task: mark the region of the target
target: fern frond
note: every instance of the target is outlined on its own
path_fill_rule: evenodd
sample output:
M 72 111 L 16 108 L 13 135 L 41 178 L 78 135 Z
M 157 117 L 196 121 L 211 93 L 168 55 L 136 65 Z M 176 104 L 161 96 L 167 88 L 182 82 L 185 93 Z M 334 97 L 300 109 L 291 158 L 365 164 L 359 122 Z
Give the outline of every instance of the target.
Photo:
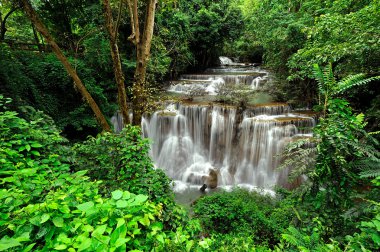
M 303 236 L 299 231 L 299 230 L 292 226 L 291 226 L 287 228 L 287 233 L 283 234 L 282 233 L 282 238 L 287 242 L 292 245 L 297 247 L 304 246 Z
M 368 132 L 369 135 L 375 135 L 380 134 L 380 131 L 377 131 L 373 132 Z
M 371 170 L 367 170 L 360 173 L 360 177 L 363 178 L 372 178 L 379 177 L 380 175 L 380 167 L 376 168 L 378 169 Z
M 332 68 L 332 66 L 331 62 L 324 68 L 323 73 L 325 89 L 327 90 L 327 92 L 332 90 L 334 88 L 336 81 Z
M 352 75 L 345 78 L 337 83 L 337 86 L 335 91 L 334 94 L 338 94 L 342 93 L 351 88 L 355 86 L 360 86 L 365 85 L 374 80 L 380 80 L 380 76 L 373 77 L 369 78 L 365 78 L 365 75 L 363 74 L 355 74 L 357 75 Z
M 324 75 L 319 65 L 318 64 L 314 64 L 313 67 L 313 73 L 314 77 L 317 81 L 317 83 L 320 95 L 325 93 L 324 84 Z

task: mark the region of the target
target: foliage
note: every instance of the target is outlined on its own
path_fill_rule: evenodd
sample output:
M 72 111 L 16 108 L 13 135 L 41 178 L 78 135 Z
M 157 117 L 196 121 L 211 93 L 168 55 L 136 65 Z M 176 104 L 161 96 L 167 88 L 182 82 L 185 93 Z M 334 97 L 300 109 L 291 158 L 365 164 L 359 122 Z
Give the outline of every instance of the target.
M 161 169 L 156 169 L 153 164 L 148 154 L 149 150 L 149 140 L 143 139 L 139 128 L 127 125 L 119 134 L 104 133 L 96 137 L 91 137 L 85 142 L 76 144 L 72 149 L 73 153 L 71 159 L 72 168 L 76 171 L 84 170 L 88 170 L 88 175 L 94 180 L 102 180 L 103 182 L 99 187 L 102 194 L 107 195 L 118 188 L 129 191 L 136 194 L 143 194 L 148 196 L 153 202 L 160 203 L 164 205 L 162 218 L 165 222 L 165 228 L 175 228 L 182 225 L 186 215 L 174 205 L 174 195 L 171 186 L 171 181 Z
M 336 82 L 333 74 L 331 64 L 323 72 L 317 67 L 315 67 L 315 74 L 318 81 L 319 91 L 323 105 L 322 111 L 326 118 L 321 118 L 319 125 L 314 129 L 315 137 L 320 140 L 317 146 L 318 154 L 316 162 L 315 175 L 311 179 L 326 189 L 334 201 L 342 198 L 342 195 L 347 195 L 353 190 L 349 188 L 364 182 L 359 180 L 356 174 L 359 166 L 354 164 L 359 161 L 363 164 L 363 160 L 371 160 L 378 164 L 380 155 L 376 148 L 378 144 L 364 129 L 364 114 L 354 115 L 345 100 L 336 98 L 336 96 L 354 86 L 363 85 L 376 78 L 364 79 L 364 76 L 360 75 L 350 76 L 338 82 Z
M 103 189 L 104 194 L 108 194 L 117 188 L 122 188 L 131 192 L 149 195 L 150 199 L 159 202 L 174 197 L 170 187 L 170 181 L 161 169 L 155 169 L 148 154 L 149 150 L 149 141 L 146 139 L 142 139 L 140 129 L 128 125 L 118 134 L 104 133 L 96 137 L 89 137 L 87 141 L 76 144 L 73 148 L 73 153 L 72 162 L 74 170 L 88 170 L 88 175 L 95 180 L 103 180 Z
M 263 47 L 263 58 L 265 65 L 273 69 L 277 77 L 276 88 L 268 89 L 283 101 L 287 101 L 311 108 L 317 102 L 317 86 L 313 79 L 313 64 L 326 65 L 332 62 L 337 76 L 341 79 L 347 76 L 363 73 L 367 76 L 378 75 L 380 70 L 377 58 L 379 58 L 379 30 L 377 25 L 379 21 L 379 0 L 356 1 L 352 0 L 335 1 L 293 0 L 260 1 L 256 0 L 242 0 L 238 5 L 243 12 L 245 26 L 243 38 L 238 39 L 238 41 L 251 40 L 249 46 Z M 379 93 L 378 84 L 361 89 L 353 90 L 349 93 L 344 93 L 345 98 L 350 97 L 354 108 L 365 112 L 371 119 L 367 127 L 377 131 L 379 127 L 378 121 L 375 117 L 380 109 L 377 102 Z
M 68 157 L 67 149 L 56 148 L 64 141 L 54 127 L 49 127 L 49 123 L 45 126 L 42 117 L 32 121 L 27 121 L 19 117 L 16 112 L 9 111 L 6 107 L 11 101 L 0 96 L 0 168 L 0 182 L 2 186 L 0 193 L 0 198 L 3 203 L 0 207 L 0 251 L 13 251 L 17 250 L 30 251 L 50 251 L 55 250 L 78 251 L 130 251 L 134 250 L 145 251 L 161 251 L 170 246 L 204 249 L 208 247 L 208 240 L 195 240 L 200 225 L 195 222 L 188 222 L 183 219 L 186 214 L 183 210 L 177 207 L 172 207 L 172 226 L 174 231 L 164 231 L 163 204 L 150 201 L 148 195 L 132 193 L 118 189 L 111 191 L 109 197 L 102 196 L 99 192 L 101 181 L 93 182 L 85 175 L 87 171 L 70 172 L 70 166 L 64 163 L 60 155 Z M 156 190 L 158 194 L 162 188 L 155 188 L 153 184 L 151 191 Z M 181 227 L 182 222 L 187 225 Z
M 289 219 L 291 219 L 292 213 L 287 211 L 286 207 L 277 209 L 277 202 L 268 196 L 264 196 L 255 192 L 251 192 L 241 189 L 236 189 L 231 192 L 221 192 L 213 194 L 209 196 L 198 199 L 194 206 L 194 215 L 201 220 L 204 231 L 217 236 L 227 234 L 249 237 L 257 244 L 262 244 L 273 245 L 279 242 L 281 230 L 287 227 Z M 281 213 L 282 216 L 277 215 Z
M 65 130 L 65 134 L 72 138 L 75 138 L 85 131 L 92 133 L 97 130 L 97 125 L 96 121 L 87 105 L 83 103 L 80 96 L 73 87 L 72 81 L 67 75 L 62 66 L 55 56 L 51 54 L 37 55 L 31 52 L 12 51 L 2 43 L 0 46 L 0 53 L 3 57 L 1 62 L 0 77 L 6 95 L 12 97 L 17 105 L 29 105 L 43 111 L 53 118 L 59 128 Z M 96 69 L 89 68 L 86 61 L 71 58 L 73 65 L 77 67 L 78 73 L 82 78 L 88 90 L 101 105 L 102 109 L 109 115 L 113 115 L 115 107 L 110 104 L 112 100 L 111 96 L 108 92 L 110 83 L 107 81 L 100 81 L 102 77 L 95 73 Z
M 302 251 L 306 252 L 311 251 L 317 251 L 321 252 L 326 251 L 343 251 L 340 249 L 340 245 L 337 241 L 331 240 L 330 243 L 325 243 L 322 238 L 321 233 L 324 233 L 324 228 L 321 222 L 316 218 L 312 221 L 314 221 L 317 225 L 310 230 L 305 229 L 301 231 L 292 226 L 288 227 L 286 231 L 282 234 L 282 238 L 281 243 L 277 245 L 276 249 L 280 251 L 286 250 L 287 251 Z
M 193 53 L 190 49 L 189 45 L 191 38 L 192 34 L 190 28 L 190 16 L 182 11 L 177 9 L 168 9 L 164 8 L 157 11 L 156 19 L 157 39 L 160 39 L 164 45 L 166 50 L 164 55 L 171 58 L 170 66 L 167 70 L 170 77 L 174 78 L 178 77 L 179 73 L 184 72 L 189 65 L 193 64 Z M 152 50 L 153 55 L 155 54 L 155 50 L 153 47 Z
M 217 251 L 226 252 L 230 251 L 245 252 L 249 251 L 250 252 L 267 252 L 272 251 L 271 249 L 266 246 L 262 246 L 255 244 L 255 243 L 252 238 L 243 234 L 216 234 L 212 236 L 212 242 L 210 248 L 213 251 Z

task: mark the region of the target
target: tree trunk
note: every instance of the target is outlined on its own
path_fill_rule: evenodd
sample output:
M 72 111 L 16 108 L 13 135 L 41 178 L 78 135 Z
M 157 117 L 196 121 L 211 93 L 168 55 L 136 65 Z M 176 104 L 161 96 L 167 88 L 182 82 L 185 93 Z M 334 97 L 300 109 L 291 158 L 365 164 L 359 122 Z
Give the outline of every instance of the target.
M 93 111 L 97 119 L 103 130 L 107 131 L 111 131 L 109 124 L 96 103 L 86 88 L 83 84 L 76 72 L 60 49 L 47 29 L 41 21 L 28 0 L 21 0 L 24 10 L 27 15 L 36 28 L 41 34 L 52 48 L 52 50 L 56 55 L 63 65 L 68 73 L 73 79 L 76 87 L 87 102 Z
M 115 78 L 117 84 L 118 92 L 118 100 L 119 108 L 121 112 L 123 119 L 123 124 L 129 123 L 129 115 L 127 102 L 127 98 L 125 88 L 125 78 L 122 69 L 121 61 L 119 52 L 117 44 L 117 35 L 118 25 L 120 17 L 121 5 L 119 7 L 119 13 L 118 20 L 115 27 L 113 20 L 112 13 L 109 0 L 103 0 L 104 13 L 106 22 L 106 26 L 109 36 L 112 60 L 113 60 L 113 66 Z
M 0 24 L 1 22 L 0 29 L 0 41 L 4 41 L 5 37 L 5 34 L 7 30 L 6 27 L 6 22 L 10 15 L 18 9 L 20 8 L 18 7 L 14 7 L 4 16 L 4 20 L 3 18 L 2 20 L 0 16 Z
M 38 48 L 39 52 L 42 53 L 43 49 L 40 43 L 38 36 L 38 34 L 35 27 L 33 23 L 31 25 L 32 27 L 34 38 Z
M 146 11 L 146 14 L 144 32 L 142 38 L 135 41 L 136 46 L 137 58 L 137 64 L 134 76 L 133 91 L 133 125 L 140 125 L 141 123 L 142 116 L 145 111 L 146 106 L 147 102 L 147 94 L 145 85 L 146 81 L 146 73 L 147 65 L 150 55 L 151 44 L 153 35 L 154 21 L 155 16 L 156 4 L 157 0 L 149 0 Z M 138 35 L 139 27 L 135 25 L 135 33 Z M 135 37 L 139 38 L 139 36 Z

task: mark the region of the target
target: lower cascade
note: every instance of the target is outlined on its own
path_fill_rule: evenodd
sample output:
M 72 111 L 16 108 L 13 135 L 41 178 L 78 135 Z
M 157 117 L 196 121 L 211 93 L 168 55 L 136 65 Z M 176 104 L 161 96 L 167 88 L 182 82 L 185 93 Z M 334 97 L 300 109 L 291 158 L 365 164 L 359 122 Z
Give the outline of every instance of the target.
M 176 181 L 177 190 L 182 190 L 192 185 L 203 185 L 212 173 L 216 172 L 218 186 L 224 186 L 242 185 L 263 188 L 270 188 L 277 184 L 286 185 L 287 170 L 277 171 L 280 160 L 280 155 L 285 145 L 294 139 L 310 135 L 310 128 L 314 126 L 314 119 L 305 115 L 290 113 L 290 108 L 284 104 L 273 104 L 239 111 L 235 108 L 220 105 L 170 104 L 165 110 L 156 112 L 150 117 L 145 117 L 142 122 L 143 136 L 153 140 L 151 151 L 151 155 L 157 167 L 164 169 L 168 175 Z

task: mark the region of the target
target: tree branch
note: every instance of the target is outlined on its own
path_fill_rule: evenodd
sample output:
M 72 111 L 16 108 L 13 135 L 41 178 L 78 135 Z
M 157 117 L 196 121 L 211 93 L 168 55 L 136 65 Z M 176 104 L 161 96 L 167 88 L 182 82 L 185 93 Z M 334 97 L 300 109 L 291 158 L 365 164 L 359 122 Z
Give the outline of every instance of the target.
M 120 0 L 118 14 L 115 27 L 114 28 L 114 32 L 117 39 L 118 36 L 118 32 L 121 19 L 122 11 L 123 4 L 123 0 Z
M 96 118 L 101 126 L 105 131 L 112 131 L 108 123 L 100 109 L 91 95 L 86 88 L 77 74 L 74 68 L 73 68 L 68 60 L 61 50 L 48 30 L 42 22 L 33 8 L 29 0 L 21 0 L 22 6 L 25 12 L 29 18 L 36 28 L 51 46 L 53 51 L 61 62 L 68 73 L 74 81 L 75 86 L 81 94 L 95 114 Z

